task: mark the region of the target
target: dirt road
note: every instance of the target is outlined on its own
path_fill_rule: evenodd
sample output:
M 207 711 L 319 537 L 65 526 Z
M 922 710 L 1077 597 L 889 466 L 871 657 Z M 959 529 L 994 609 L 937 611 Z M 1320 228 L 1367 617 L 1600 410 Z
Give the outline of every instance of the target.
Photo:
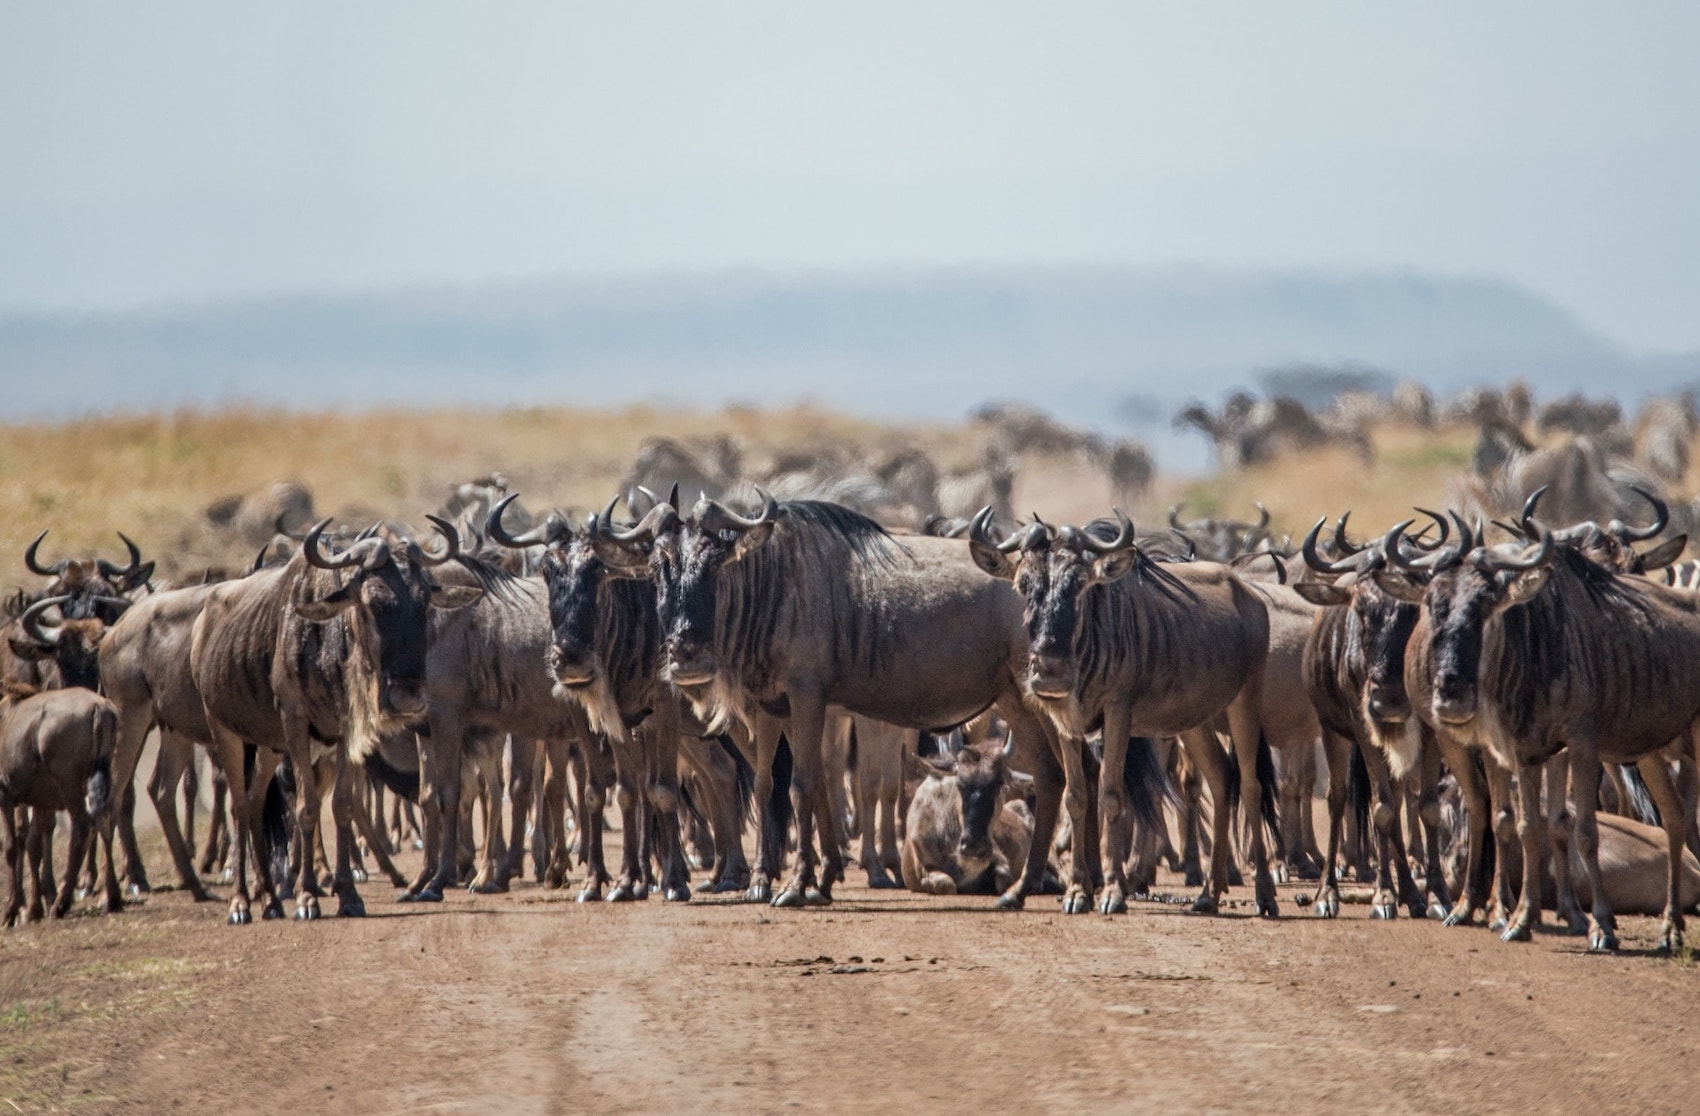
M 222 906 L 159 892 L 117 918 L 90 916 L 0 934 L 0 1098 L 15 1109 L 108 1111 L 619 1112 L 862 1110 L 890 1105 L 923 1111 L 1246 1111 L 1694 1111 L 1700 1104 L 1700 967 L 1647 955 L 1653 924 L 1627 918 L 1623 956 L 1589 957 L 1581 940 L 1544 933 L 1531 946 L 1504 946 L 1484 930 L 1447 930 L 1434 923 L 1370 924 L 1354 906 L 1335 924 L 1310 919 L 1282 888 L 1283 920 L 1191 917 L 1168 905 L 1137 903 L 1126 917 L 1060 917 L 1047 897 L 1019 915 L 993 912 L 987 899 L 948 900 L 846 887 L 832 910 L 790 912 L 723 902 L 583 906 L 525 883 L 508 896 L 455 895 L 439 907 L 397 906 L 387 887 L 367 884 L 369 919 L 225 927 Z

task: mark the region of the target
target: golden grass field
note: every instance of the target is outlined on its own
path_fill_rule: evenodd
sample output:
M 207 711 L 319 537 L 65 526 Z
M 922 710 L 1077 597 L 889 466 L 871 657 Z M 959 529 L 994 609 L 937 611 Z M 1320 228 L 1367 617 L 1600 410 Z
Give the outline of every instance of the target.
M 203 537 L 204 511 L 215 500 L 281 480 L 296 480 L 311 489 L 320 514 L 396 518 L 416 523 L 442 503 L 450 485 L 500 469 L 529 507 L 595 508 L 613 495 L 622 474 L 645 437 L 728 433 L 740 441 L 750 467 L 779 452 L 837 444 L 874 458 L 905 446 L 924 445 L 947 467 L 977 461 L 988 433 L 970 424 L 888 424 L 812 408 L 695 410 L 635 406 L 611 411 L 558 407 L 314 413 L 251 409 L 192 411 L 0 426 L 0 554 L 7 555 L 0 585 L 29 578 L 18 557 L 37 532 L 50 529 L 43 558 L 95 551 L 119 559 L 114 530 L 130 534 L 167 577 L 194 566 L 177 558 L 187 541 Z M 1468 467 L 1470 431 L 1388 427 L 1375 432 L 1376 461 L 1367 465 L 1350 451 L 1328 449 L 1293 455 L 1254 469 L 1199 477 L 1163 474 L 1143 507 L 1128 509 L 1152 528 L 1175 500 L 1187 501 L 1187 515 L 1251 516 L 1254 499 L 1270 507 L 1276 530 L 1301 534 L 1317 516 L 1352 508 L 1362 531 L 1382 527 L 1407 514 L 1410 504 L 1443 502 L 1447 481 Z M 1105 513 L 1111 500 L 1107 481 L 1079 461 L 1038 459 L 1024 460 L 1016 494 L 1017 508 L 1059 522 L 1077 522 Z M 217 555 L 219 561 L 244 565 L 251 554 Z

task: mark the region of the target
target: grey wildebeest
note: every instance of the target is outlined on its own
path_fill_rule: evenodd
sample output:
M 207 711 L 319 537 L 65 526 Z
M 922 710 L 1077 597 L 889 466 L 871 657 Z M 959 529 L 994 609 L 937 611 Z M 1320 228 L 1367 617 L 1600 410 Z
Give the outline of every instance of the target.
M 88 689 L 75 687 L 23 696 L 8 692 L 0 696 L 0 822 L 4 822 L 9 889 L 0 925 L 11 925 L 23 910 L 23 880 L 26 836 L 19 833 L 22 808 L 31 809 L 27 838 L 34 903 L 29 916 L 39 916 L 42 897 L 40 866 L 47 830 L 43 820 L 64 809 L 72 819 L 65 880 L 51 909 L 54 918 L 66 914 L 75 893 L 76 880 L 90 836 L 97 831 L 104 846 L 106 861 L 104 909 L 109 913 L 121 910 L 122 900 L 112 862 L 110 807 L 113 793 L 110 767 L 116 732 L 116 714 L 111 704 Z
M 767 497 L 759 515 L 747 519 L 713 500 L 700 500 L 686 518 L 668 503 L 659 504 L 634 528 L 617 532 L 599 524 L 607 561 L 649 571 L 656 582 L 664 636 L 665 674 L 711 726 L 731 717 L 755 722 L 757 802 L 769 802 L 781 726 L 791 746 L 801 852 L 774 905 L 826 903 L 842 871 L 836 821 L 822 783 L 822 745 L 829 704 L 901 727 L 929 730 L 965 723 L 995 704 L 1015 734 L 1017 753 L 1037 780 L 1037 851 L 1000 902 L 1017 907 L 1042 878 L 1045 848 L 1055 820 L 1060 768 L 1045 726 L 1024 706 L 1015 674 L 1026 646 L 1019 598 L 1007 587 L 979 576 L 956 541 L 915 535 L 897 541 L 875 522 L 840 506 L 810 501 L 779 503 Z M 765 857 L 752 880 L 751 898 L 767 894 Z M 818 876 L 812 837 L 817 826 L 825 863 Z
M 1126 909 L 1126 878 L 1121 858 L 1131 817 L 1123 788 L 1129 737 L 1189 736 L 1189 754 L 1203 766 L 1218 802 L 1227 802 L 1227 781 L 1213 742 L 1199 739 L 1224 714 L 1251 826 L 1257 912 L 1272 917 L 1278 912 L 1263 833 L 1264 801 L 1258 774 L 1259 751 L 1268 747 L 1261 725 L 1262 685 L 1269 640 L 1269 616 L 1261 597 L 1224 566 L 1213 563 L 1156 564 L 1134 545 L 1134 525 L 1118 510 L 1116 536 L 1106 531 L 1034 524 L 1000 544 L 988 534 L 989 511 L 983 510 L 970 530 L 970 550 L 977 565 L 996 578 L 1012 582 L 1026 603 L 1024 626 L 1030 643 L 1024 687 L 1058 730 L 1067 781 L 1065 793 L 1076 844 L 1073 876 L 1063 902 L 1064 912 L 1079 913 L 1091 908 L 1093 883 L 1081 852 L 1089 830 L 1086 778 L 1081 758 L 1086 735 L 1102 727 L 1104 760 L 1098 787 L 1106 881 L 1101 908 L 1106 914 Z M 1193 908 L 1213 913 L 1227 887 L 1228 811 L 1219 808 L 1215 818 L 1211 876 Z
M 929 894 L 1000 894 L 1011 886 L 1027 858 L 1033 838 L 1034 822 L 1025 802 L 1013 793 L 1019 790 L 1018 779 L 1008 770 L 1004 744 L 988 742 L 963 746 L 956 754 L 924 757 L 905 752 L 904 761 L 922 779 L 909 806 L 902 845 L 901 872 L 905 888 Z
M 428 571 L 458 556 L 459 536 L 447 522 L 433 518 L 447 545 L 440 556 L 429 556 L 411 541 L 363 538 L 343 554 L 328 558 L 319 547 L 327 519 L 315 525 L 288 564 L 213 587 L 204 600 L 191 637 L 190 666 L 219 764 L 230 783 L 237 870 L 229 920 L 236 925 L 250 921 L 245 852 L 252 837 L 263 851 L 265 834 L 249 825 L 281 756 L 290 757 L 297 784 L 295 820 L 304 850 L 297 888 L 296 918 L 316 919 L 320 889 L 312 857 L 322 793 L 315 775 L 315 746 L 332 748 L 335 759 L 333 809 L 339 822 L 335 887 L 341 915 L 365 913 L 353 880 L 345 823 L 353 817 L 353 786 L 347 770 L 351 751 L 362 757 L 399 720 L 424 713 L 428 610 L 458 610 L 482 596 L 480 587 L 435 585 Z M 268 872 L 260 872 L 266 918 L 282 912 Z M 252 792 L 245 772 L 243 742 L 257 747 Z
M 1588 931 L 1591 949 L 1616 948 L 1615 922 L 1600 880 L 1596 813 L 1603 762 L 1635 763 L 1660 811 L 1668 842 L 1669 887 L 1660 945 L 1671 950 L 1680 946 L 1683 926 L 1679 878 L 1689 811 L 1671 780 L 1667 759 L 1692 753 L 1700 726 L 1700 603 L 1692 595 L 1600 565 L 1577 547 L 1558 545 L 1550 529 L 1530 518 L 1538 543 L 1489 548 L 1468 537 L 1433 561 L 1427 586 L 1416 585 L 1396 570 L 1380 570 L 1375 577 L 1389 592 L 1423 606 L 1406 673 L 1427 672 L 1432 714 L 1439 728 L 1487 749 L 1504 768 L 1518 772 L 1518 828 L 1525 865 L 1540 865 L 1547 838 L 1537 769 L 1567 748 L 1575 809 L 1574 838 L 1593 899 Z M 1539 872 L 1525 871 L 1521 896 L 1502 937 L 1526 941 L 1539 917 Z M 1567 833 L 1558 832 L 1552 857 L 1562 903 L 1568 872 Z
M 1344 773 L 1353 747 L 1359 750 L 1376 796 L 1374 819 L 1379 848 L 1376 887 L 1371 906 L 1372 918 L 1394 918 L 1401 902 L 1415 919 L 1431 912 L 1410 871 L 1399 821 L 1400 801 L 1394 785 L 1415 774 L 1426 837 L 1425 885 L 1433 897 L 1436 917 L 1443 917 L 1451 902 L 1440 868 L 1438 785 L 1440 751 L 1428 744 L 1421 720 L 1414 719 L 1405 686 L 1405 648 L 1418 617 L 1418 608 L 1385 591 L 1372 575 L 1386 566 L 1385 545 L 1353 547 L 1344 536 L 1348 514 L 1341 517 L 1334 532 L 1336 559 L 1323 558 L 1317 547 L 1323 520 L 1314 525 L 1301 547 L 1304 560 L 1314 572 L 1338 580 L 1302 582 L 1293 588 L 1307 599 L 1320 606 L 1305 646 L 1304 675 L 1311 702 L 1321 722 L 1330 769 L 1328 849 L 1314 911 L 1325 918 L 1337 916 L 1339 899 L 1336 863 L 1347 791 Z M 1431 514 L 1442 530 L 1437 546 L 1445 543 L 1449 529 L 1444 518 Z M 1485 809 L 1472 815 L 1472 823 L 1487 817 Z

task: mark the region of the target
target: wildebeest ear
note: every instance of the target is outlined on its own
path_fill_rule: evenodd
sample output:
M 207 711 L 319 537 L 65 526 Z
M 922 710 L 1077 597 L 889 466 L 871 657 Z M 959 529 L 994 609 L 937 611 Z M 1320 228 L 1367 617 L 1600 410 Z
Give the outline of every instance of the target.
M 1017 569 L 1006 556 L 994 547 L 971 538 L 969 545 L 972 557 L 976 565 L 986 573 L 1005 580 L 1013 580 Z
M 1099 556 L 1092 564 L 1091 570 L 1094 583 L 1103 584 L 1116 581 L 1130 571 L 1138 561 L 1139 553 L 1131 547 Z
M 328 621 L 345 609 L 355 603 L 356 597 L 353 583 L 338 588 L 320 600 L 300 603 L 294 607 L 298 616 L 315 623 Z
M 41 645 L 29 640 L 9 639 L 8 642 L 14 654 L 23 659 L 34 661 L 39 661 L 53 658 L 54 651 L 52 647 Z
M 904 760 L 906 771 L 910 777 L 920 779 L 935 775 L 943 776 L 951 774 L 953 770 L 952 762 L 947 759 L 945 763 L 938 763 L 936 757 L 924 757 L 912 751 L 904 751 Z
M 1678 559 L 1686 548 L 1689 536 L 1683 534 L 1667 540 L 1651 550 L 1639 556 L 1641 565 L 1644 570 L 1653 570 L 1663 568 L 1672 564 Z
M 1396 571 L 1383 569 L 1374 572 L 1373 577 L 1377 584 L 1386 592 L 1397 599 L 1409 603 L 1420 604 L 1423 599 L 1423 588 Z
M 648 560 L 654 544 L 620 543 L 593 536 L 592 546 L 598 558 L 615 577 L 642 578 L 649 576 Z
M 1294 591 L 1305 600 L 1313 604 L 1324 607 L 1350 604 L 1352 597 L 1350 590 L 1341 588 L 1331 583 L 1314 581 L 1306 581 L 1293 584 Z
M 730 561 L 740 561 L 766 542 L 772 534 L 774 523 L 770 522 L 760 523 L 740 533 L 731 555 Z
M 1513 574 L 1514 578 L 1505 599 L 1505 606 L 1509 607 L 1527 602 L 1539 593 L 1547 582 L 1551 571 L 1551 567 L 1543 566 L 1535 569 Z
M 1006 784 L 1019 795 L 1024 796 L 1036 792 L 1036 783 L 1034 777 L 1029 774 L 1008 769 L 1005 776 Z
M 450 586 L 433 585 L 430 603 L 431 607 L 446 610 L 456 610 L 472 604 L 483 596 L 484 591 L 481 587 L 460 585 Z

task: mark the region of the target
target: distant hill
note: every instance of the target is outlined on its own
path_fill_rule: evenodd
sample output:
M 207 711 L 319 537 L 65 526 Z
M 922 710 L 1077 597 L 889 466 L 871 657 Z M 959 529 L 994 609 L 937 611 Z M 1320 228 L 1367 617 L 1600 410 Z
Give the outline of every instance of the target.
M 7 413 L 17 417 L 244 402 L 314 407 L 407 403 L 629 402 L 651 398 L 706 403 L 808 399 L 877 416 L 955 418 L 989 396 L 1030 399 L 1069 421 L 1152 437 L 1165 458 L 1184 465 L 1204 460 L 1197 438 L 1169 435 L 1165 419 L 1189 396 L 1214 399 L 1231 386 L 1256 383 L 1260 371 L 1298 364 L 1337 364 L 1421 379 L 1443 389 L 1522 376 L 1545 395 L 1585 388 L 1628 396 L 1700 379 L 1700 354 L 1641 360 L 1531 291 L 1494 279 L 1388 274 L 1010 268 L 879 273 L 728 274 L 602 282 L 550 281 L 469 288 L 299 295 L 91 316 L 0 316 L 0 370 Z

